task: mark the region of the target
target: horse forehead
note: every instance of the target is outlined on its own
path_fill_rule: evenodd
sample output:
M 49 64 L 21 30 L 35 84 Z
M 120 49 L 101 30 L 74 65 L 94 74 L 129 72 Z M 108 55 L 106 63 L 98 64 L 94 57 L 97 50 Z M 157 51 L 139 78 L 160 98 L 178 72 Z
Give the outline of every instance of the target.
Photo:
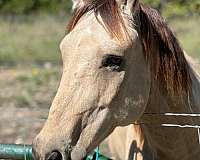
M 70 50 L 70 54 L 77 54 L 81 55 L 83 53 L 87 52 L 88 57 L 89 55 L 90 54 L 102 54 L 102 55 L 106 54 L 110 54 L 123 55 L 123 52 L 125 48 L 124 46 L 120 45 L 105 32 L 107 31 L 101 32 L 96 30 L 96 31 L 91 27 L 86 28 L 81 30 L 76 30 L 70 33 L 61 41 L 60 46 L 61 52 L 65 53 L 67 51 L 69 52 Z
M 115 54 L 122 54 L 125 49 L 129 47 L 130 43 L 125 42 L 121 43 L 111 36 L 111 35 L 105 28 L 105 26 L 101 25 L 104 23 L 103 22 L 99 16 L 99 21 L 94 17 L 94 15 L 88 15 L 84 17 L 83 18 L 77 25 L 62 41 L 60 45 L 61 51 L 66 50 L 66 46 L 68 51 L 72 51 L 75 49 L 80 51 L 79 55 L 81 52 L 80 50 L 87 48 L 91 48 L 90 54 L 91 52 L 92 54 L 93 49 L 97 48 L 95 49 L 101 50 L 101 54 L 108 54 L 106 53 Z M 135 32 L 133 37 L 136 37 Z M 100 20 L 101 22 L 100 24 L 99 22 Z
M 96 47 L 100 48 L 104 44 L 108 45 L 110 43 L 106 43 L 108 42 L 108 36 L 102 30 L 98 29 L 98 26 L 95 27 L 94 24 L 92 24 L 88 26 L 87 25 L 87 24 L 82 23 L 84 24 L 78 24 L 73 31 L 72 31 L 64 37 L 60 44 L 60 47 L 61 51 L 68 49 L 69 50 L 79 49 L 88 47 L 92 48 Z

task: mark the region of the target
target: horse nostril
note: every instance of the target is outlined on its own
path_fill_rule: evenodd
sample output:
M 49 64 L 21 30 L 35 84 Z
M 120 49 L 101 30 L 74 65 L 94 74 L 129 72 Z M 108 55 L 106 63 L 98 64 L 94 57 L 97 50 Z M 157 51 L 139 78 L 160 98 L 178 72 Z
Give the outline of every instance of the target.
M 53 151 L 52 154 L 51 152 L 47 158 L 47 160 L 62 160 L 63 158 L 62 159 L 62 154 L 58 151 Z

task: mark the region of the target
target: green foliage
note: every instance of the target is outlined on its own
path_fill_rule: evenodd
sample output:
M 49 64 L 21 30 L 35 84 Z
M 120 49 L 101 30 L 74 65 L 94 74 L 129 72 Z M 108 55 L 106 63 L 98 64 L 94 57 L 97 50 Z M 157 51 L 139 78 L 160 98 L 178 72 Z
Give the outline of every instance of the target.
M 25 14 L 39 12 L 60 13 L 70 13 L 71 8 L 72 4 L 71 0 L 0 0 L 0 13 L 7 14 Z M 139 0 L 142 2 L 146 4 L 150 5 L 159 10 L 167 17 L 182 16 L 187 16 L 193 14 L 200 14 L 200 1 L 198 0 L 191 0 L 193 1 L 185 0 Z
M 168 18 L 179 17 L 187 17 L 193 15 L 199 15 L 200 13 L 200 1 L 198 0 L 194 0 L 190 1 L 186 0 L 144 0 L 144 3 L 150 5 L 155 8 L 159 10 L 164 16 Z
M 33 1 L 21 0 L 20 1 L 20 2 L 19 4 L 19 0 L 15 0 L 5 1 L 1 0 L 1 12 L 5 12 L 16 13 L 22 13 L 24 12 L 33 5 Z
M 65 34 L 66 26 L 68 20 L 67 16 L 63 16 L 63 17 L 55 15 L 31 15 L 29 16 L 19 16 L 14 19 L 3 19 L 1 16 L 0 19 L 0 65 L 9 65 L 9 66 L 21 64 L 37 64 L 42 65 L 46 63 L 56 64 L 59 63 L 61 58 L 59 48 L 59 44 L 62 38 Z
M 144 3 L 148 5 L 148 4 L 156 8 L 158 7 L 160 0 L 144 0 Z
M 170 23 L 171 28 L 175 31 L 178 38 L 180 42 L 182 47 L 187 53 L 193 57 L 198 59 L 199 61 L 200 59 L 200 37 L 199 39 L 200 31 L 199 27 L 200 25 L 200 18 L 196 17 L 193 18 L 177 19 L 172 20 Z
M 48 12 L 52 13 L 69 12 L 71 8 L 71 1 L 67 0 L 0 0 L 0 13 L 7 14 L 25 14 L 35 12 Z

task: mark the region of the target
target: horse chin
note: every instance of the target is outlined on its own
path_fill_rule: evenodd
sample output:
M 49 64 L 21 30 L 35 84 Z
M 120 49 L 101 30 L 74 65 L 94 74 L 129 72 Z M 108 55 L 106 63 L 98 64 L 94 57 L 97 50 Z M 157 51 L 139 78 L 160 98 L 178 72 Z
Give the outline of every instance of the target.
M 92 123 L 88 124 L 85 129 L 81 132 L 80 136 L 76 144 L 72 149 L 71 154 L 71 156 L 70 156 L 72 160 L 80 160 L 85 159 L 86 155 L 90 154 L 110 133 L 114 130 L 115 123 L 112 123 L 111 119 L 110 119 L 112 116 L 108 116 L 108 111 L 109 110 L 105 109 L 100 112 L 99 112 Z M 107 117 L 111 117 L 109 118 Z
M 76 147 L 72 150 L 71 154 L 70 158 L 71 156 L 71 160 L 82 160 L 86 159 L 87 155 L 86 149 L 81 147 Z
M 85 145 L 81 146 L 77 146 L 79 145 L 73 147 L 73 150 L 71 152 L 71 156 L 70 154 L 71 160 L 85 160 L 87 156 L 88 155 L 96 148 L 101 141 L 101 139 L 100 139 L 96 141 L 88 146 L 83 146 Z M 102 140 L 104 139 L 103 137 Z

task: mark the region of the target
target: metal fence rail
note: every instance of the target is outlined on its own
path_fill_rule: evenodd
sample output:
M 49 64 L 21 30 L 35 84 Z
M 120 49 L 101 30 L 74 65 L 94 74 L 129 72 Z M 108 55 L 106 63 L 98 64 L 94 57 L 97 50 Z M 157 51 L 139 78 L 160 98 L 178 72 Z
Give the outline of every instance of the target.
M 32 152 L 32 146 L 30 145 L 24 145 L 8 144 L 0 144 L 0 159 L 6 159 L 23 160 L 34 160 Z M 103 160 L 112 160 L 108 158 L 107 157 L 98 153 L 98 154 L 95 151 L 94 154 L 87 156 L 88 157 L 84 160 L 96 160 L 94 159 Z M 97 154 L 98 156 L 98 158 L 96 158 L 96 156 Z

